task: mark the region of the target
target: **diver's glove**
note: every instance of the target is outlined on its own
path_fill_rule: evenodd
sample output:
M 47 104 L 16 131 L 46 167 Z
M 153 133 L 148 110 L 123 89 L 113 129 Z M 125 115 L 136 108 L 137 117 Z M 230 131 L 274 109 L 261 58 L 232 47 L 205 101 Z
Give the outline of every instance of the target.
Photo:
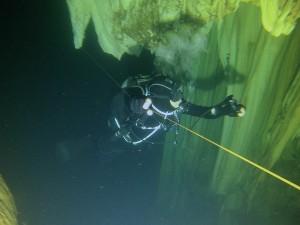
M 246 111 L 246 107 L 241 104 L 240 104 L 234 99 L 233 95 L 230 95 L 221 103 L 212 108 L 211 109 L 211 114 L 214 116 L 218 117 L 227 115 L 233 117 L 242 117 L 245 115 Z

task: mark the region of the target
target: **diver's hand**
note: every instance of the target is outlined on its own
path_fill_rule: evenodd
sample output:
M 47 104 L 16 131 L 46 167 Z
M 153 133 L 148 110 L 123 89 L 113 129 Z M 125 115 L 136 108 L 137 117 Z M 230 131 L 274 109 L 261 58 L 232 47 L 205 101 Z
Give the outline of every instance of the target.
M 227 114 L 228 116 L 235 117 L 243 117 L 246 113 L 246 107 L 243 105 L 238 103 L 237 100 L 235 100 L 233 95 L 231 95 L 227 97 L 224 102 L 225 104 L 223 106 L 225 110 L 226 107 Z
M 243 104 L 239 104 L 235 106 L 234 106 L 232 110 L 233 111 L 228 114 L 228 115 L 232 117 L 242 117 L 246 114 L 246 110 L 245 106 L 241 105 Z
M 233 117 L 242 117 L 244 116 L 246 112 L 246 108 L 244 105 L 240 104 L 235 100 L 233 95 L 230 95 L 221 103 L 211 109 L 211 114 L 217 117 L 227 115 Z

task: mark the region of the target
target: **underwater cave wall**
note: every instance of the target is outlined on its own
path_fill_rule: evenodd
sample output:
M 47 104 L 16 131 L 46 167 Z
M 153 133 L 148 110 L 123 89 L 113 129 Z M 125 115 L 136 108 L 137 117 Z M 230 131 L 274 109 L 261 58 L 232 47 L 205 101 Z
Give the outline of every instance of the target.
M 299 157 L 300 151 L 299 147 L 300 103 L 300 79 L 299 62 L 300 48 L 299 44 L 300 36 L 299 23 L 290 35 L 275 37 L 264 30 L 260 22 L 261 14 L 255 6 L 243 4 L 235 14 L 227 16 L 221 28 L 218 33 L 220 58 L 226 53 L 230 53 L 230 65 L 237 71 L 245 77 L 245 82 L 238 85 L 227 85 L 227 93 L 236 93 L 248 107 L 246 116 L 240 120 L 233 121 L 225 118 L 221 143 L 236 152 L 278 174 L 289 179 L 299 185 Z M 240 206 L 243 205 L 242 209 L 243 213 L 252 213 L 259 216 L 267 221 L 271 218 L 277 218 L 277 222 L 294 216 L 295 212 L 300 210 L 299 201 L 299 191 L 266 174 L 226 153 L 220 152 L 215 166 L 212 187 L 215 192 L 225 194 L 226 198 L 223 207 L 223 211 L 237 211 L 241 212 Z M 287 161 L 288 157 L 290 168 L 298 169 L 298 173 L 291 174 L 288 168 L 277 166 Z
M 220 121 L 199 121 L 192 129 L 201 134 L 218 142 L 235 152 L 299 184 L 300 126 L 300 81 L 299 62 L 300 48 L 299 44 L 300 36 L 299 24 L 290 35 L 275 37 L 264 29 L 261 22 L 261 13 L 258 7 L 248 4 L 241 4 L 237 12 L 224 17 L 223 23 L 216 30 L 216 24 L 208 35 L 210 42 L 209 47 L 214 46 L 214 50 L 203 52 L 198 56 L 202 58 L 204 54 L 207 58 L 200 63 L 195 58 L 195 64 L 201 68 L 197 74 L 200 81 L 204 73 L 208 80 L 213 76 L 213 69 L 224 73 L 218 77 L 223 77 L 222 82 L 216 77 L 214 90 L 208 90 L 203 86 L 194 90 L 194 102 L 208 104 L 214 103 L 227 95 L 234 94 L 238 100 L 247 106 L 247 115 L 242 118 L 226 118 Z M 276 218 L 278 223 L 293 219 L 299 210 L 299 191 L 281 182 L 248 164 L 221 150 L 217 149 L 198 137 L 184 132 L 184 137 L 180 145 L 175 150 L 173 145 L 166 145 L 161 173 L 161 185 L 160 190 L 161 200 L 166 202 L 174 209 L 187 209 L 191 205 L 203 204 L 203 196 L 211 195 L 211 203 L 216 202 L 216 208 L 221 210 L 222 224 L 231 224 L 239 218 L 245 218 L 245 215 L 250 215 L 261 223 L 270 224 L 270 218 Z M 181 122 L 188 127 L 192 127 L 195 119 L 184 117 Z M 203 72 L 202 68 L 211 68 L 210 71 Z M 218 63 L 212 65 L 212 61 L 221 63 L 221 69 Z M 218 38 L 214 44 L 214 37 Z M 187 86 L 185 94 L 189 92 Z
M 13 197 L 4 180 L 0 174 L 0 224 L 3 225 L 17 225 L 17 212 L 15 204 Z

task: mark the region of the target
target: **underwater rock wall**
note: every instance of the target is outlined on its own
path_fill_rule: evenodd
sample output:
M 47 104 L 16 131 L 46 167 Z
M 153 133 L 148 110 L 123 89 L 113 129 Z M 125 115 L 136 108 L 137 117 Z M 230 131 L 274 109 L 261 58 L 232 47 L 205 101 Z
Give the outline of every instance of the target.
M 74 44 L 77 49 L 81 48 L 84 38 L 87 25 L 92 21 L 98 37 L 99 44 L 104 51 L 119 59 L 125 52 L 129 54 L 138 55 L 143 47 L 153 50 L 159 43 L 164 42 L 166 32 L 170 30 L 175 30 L 183 24 L 187 23 L 193 26 L 202 26 L 216 19 L 221 22 L 224 16 L 237 10 L 241 2 L 249 2 L 260 6 L 262 14 L 262 22 L 266 30 L 270 32 L 275 36 L 283 34 L 287 35 L 293 30 L 297 19 L 299 18 L 300 2 L 292 0 L 274 0 L 270 1 L 260 0 L 203 0 L 199 1 L 195 0 L 159 0 L 155 1 L 141 0 L 67 0 L 74 36 Z
M 200 68 L 197 72 L 198 77 L 203 85 L 194 89 L 192 102 L 210 104 L 227 95 L 233 94 L 243 103 L 247 106 L 247 115 L 242 118 L 226 118 L 220 121 L 199 121 L 193 128 L 193 123 L 195 119 L 183 118 L 182 123 L 197 132 L 217 142 L 239 154 L 285 177 L 298 184 L 300 183 L 299 174 L 300 94 L 299 60 L 300 50 L 300 29 L 298 25 L 289 36 L 274 37 L 261 26 L 261 13 L 257 7 L 249 4 L 242 4 L 236 13 L 224 17 L 223 22 L 219 29 L 213 28 L 208 37 L 218 37 L 216 42 L 212 41 L 208 46 L 211 50 L 213 45 L 215 50 L 200 53 L 199 58 L 207 57 L 208 61 L 204 60 L 199 64 L 197 59 L 189 58 Z M 186 135 L 179 147 L 175 151 L 173 145 L 166 146 L 162 165 L 160 193 L 162 201 L 167 202 L 172 209 L 188 210 L 189 205 L 205 204 L 205 196 L 211 196 L 211 205 L 215 204 L 216 211 L 221 209 L 220 224 L 252 224 L 256 223 L 271 224 L 274 219 L 279 223 L 293 220 L 296 216 L 300 209 L 299 204 L 300 199 L 298 191 L 231 155 L 210 145 L 198 137 Z M 210 72 L 219 68 L 219 76 L 217 77 L 207 71 L 200 71 L 204 68 L 211 68 Z M 210 86 L 204 81 L 213 78 L 213 90 L 204 87 Z M 210 62 L 220 60 L 221 66 Z M 186 87 L 185 95 L 190 93 Z M 207 78 L 201 81 L 205 73 Z
M 218 33 L 219 39 L 219 48 L 220 58 L 226 54 L 230 54 L 230 66 L 244 76 L 244 82 L 237 85 L 227 85 L 227 94 L 236 93 L 248 107 L 248 112 L 246 117 L 236 120 L 232 120 L 226 119 L 224 125 L 222 139 L 235 149 L 249 149 L 249 155 L 253 155 L 264 164 L 269 167 L 273 166 L 280 156 L 287 141 L 298 135 L 300 118 L 296 116 L 299 111 L 300 95 L 297 94 L 299 90 L 299 63 L 298 56 L 300 49 L 298 44 L 299 38 L 299 31 L 298 27 L 291 35 L 275 38 L 267 32 L 263 30 L 259 23 L 260 13 L 254 8 L 248 6 L 244 6 L 235 14 L 227 17 L 222 27 Z M 240 135 L 241 131 L 243 131 L 242 137 L 236 135 Z M 264 163 L 262 157 L 266 157 Z
M 225 118 L 222 135 L 222 144 L 251 160 L 289 179 L 299 185 L 299 172 L 290 173 L 293 168 L 299 171 L 299 158 L 300 150 L 299 146 L 300 122 L 300 77 L 299 62 L 300 48 L 299 44 L 300 36 L 300 28 L 298 24 L 295 29 L 290 35 L 275 37 L 264 30 L 260 23 L 261 15 L 257 8 L 247 5 L 242 5 L 236 13 L 226 17 L 222 26 L 218 33 L 220 58 L 226 54 L 230 53 L 230 65 L 237 71 L 245 77 L 245 82 L 238 85 L 228 85 L 227 94 L 236 93 L 248 107 L 247 115 L 240 120 L 232 121 Z M 254 168 L 226 153 L 220 153 L 214 171 L 212 186 L 214 192 L 227 195 L 223 207 L 224 215 L 231 211 L 235 213 L 251 213 L 265 220 L 260 222 L 268 223 L 276 218 L 278 224 L 292 218 L 299 209 L 299 191 Z M 285 164 L 285 167 L 278 166 Z
M 13 198 L 13 197 L 3 179 L 1 175 L 0 176 L 0 224 L 3 225 L 18 225 L 16 217 L 17 213 L 17 212 Z
M 198 59 L 189 58 L 200 68 L 211 68 L 210 71 L 219 69 L 221 75 L 213 79 L 214 83 L 213 90 L 205 89 L 206 84 L 198 87 L 194 90 L 194 102 L 208 104 L 227 95 L 234 94 L 236 98 L 247 106 L 247 113 L 245 117 L 235 119 L 227 117 L 221 121 L 199 121 L 193 130 L 217 142 L 239 154 L 299 184 L 300 126 L 300 78 L 299 63 L 300 48 L 299 44 L 300 36 L 299 24 L 290 35 L 286 36 L 275 37 L 264 29 L 261 23 L 261 13 L 258 7 L 248 4 L 242 4 L 236 13 L 224 17 L 222 25 L 217 29 L 212 29 L 208 37 L 218 37 L 214 44 L 208 44 L 210 50 L 212 45 L 216 50 L 199 53 L 199 58 L 210 57 L 209 61 L 203 60 L 198 65 Z M 168 202 L 170 207 L 174 209 L 186 210 L 191 204 L 198 205 L 205 204 L 205 196 L 211 195 L 211 205 L 215 204 L 216 210 L 221 210 L 220 224 L 271 224 L 274 219 L 280 224 L 285 221 L 292 221 L 300 209 L 299 203 L 300 199 L 298 191 L 233 156 L 206 143 L 198 137 L 192 135 L 184 138 L 180 146 L 175 149 L 173 145 L 166 146 L 162 165 L 160 194 L 162 201 Z M 183 118 L 182 123 L 188 127 L 192 127 L 195 119 Z M 212 78 L 213 74 L 199 69 L 197 78 L 201 79 L 204 74 Z M 220 60 L 222 66 L 210 63 L 212 59 Z M 189 87 L 184 93 L 188 94 Z
M 93 22 L 98 38 L 98 42 L 103 50 L 119 59 L 126 52 L 130 54 L 138 55 L 142 47 L 153 49 L 159 42 L 163 41 L 166 31 L 176 29 L 187 17 L 191 22 L 194 21 L 200 24 L 204 24 L 216 17 L 220 18 L 224 15 L 233 11 L 237 8 L 239 0 L 234 2 L 230 1 L 223 2 L 219 4 L 218 2 L 210 3 L 212 1 L 195 1 L 191 0 L 185 1 L 163 0 L 156 1 L 140 0 L 117 0 L 113 1 L 107 0 L 67 0 L 74 36 L 74 44 L 76 48 L 81 48 L 84 39 L 86 27 L 91 20 Z

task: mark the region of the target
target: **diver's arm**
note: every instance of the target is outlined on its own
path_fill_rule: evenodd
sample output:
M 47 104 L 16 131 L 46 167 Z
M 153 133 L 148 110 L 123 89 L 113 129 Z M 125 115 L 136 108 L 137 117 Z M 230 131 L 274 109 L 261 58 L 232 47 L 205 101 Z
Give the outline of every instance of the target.
M 184 107 L 183 114 L 184 114 L 197 117 L 201 117 L 206 119 L 210 119 L 219 118 L 211 114 L 211 111 L 213 107 L 207 107 L 193 104 L 189 102 L 185 102 L 183 106 Z
M 245 115 L 246 109 L 243 105 L 238 103 L 233 97 L 233 95 L 229 95 L 223 102 L 214 106 L 209 107 L 196 105 L 189 102 L 182 102 L 183 112 L 181 113 L 193 116 L 200 117 L 207 119 L 216 119 L 226 115 L 233 117 L 241 117 Z

